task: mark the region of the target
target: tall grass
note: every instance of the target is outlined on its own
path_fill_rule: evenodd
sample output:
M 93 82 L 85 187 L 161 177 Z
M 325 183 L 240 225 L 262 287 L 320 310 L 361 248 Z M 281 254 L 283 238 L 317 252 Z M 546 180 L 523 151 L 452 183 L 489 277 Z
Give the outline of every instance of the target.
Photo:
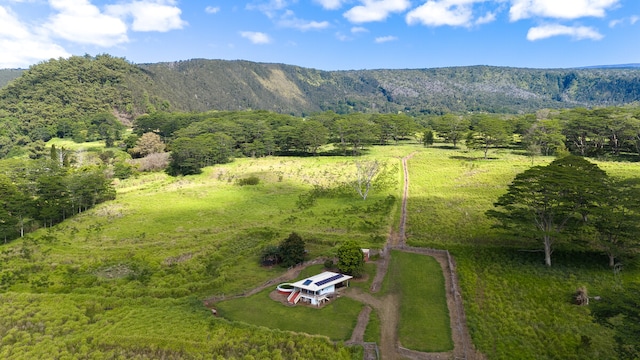
M 579 286 L 586 286 L 592 295 L 606 294 L 607 287 L 616 282 L 638 282 L 638 269 L 628 265 L 620 276 L 616 276 L 606 265 L 606 258 L 598 253 L 574 252 L 558 247 L 554 253 L 554 268 L 545 268 L 541 253 L 535 251 L 541 244 L 514 238 L 491 227 L 491 221 L 484 216 L 485 211 L 493 207 L 493 202 L 506 190 L 509 183 L 516 175 L 532 166 L 531 158 L 504 150 L 494 153 L 492 159 L 482 161 L 478 154 L 461 150 L 431 148 L 422 151 L 410 160 L 411 185 L 409 203 L 408 244 L 450 249 L 457 262 L 468 324 L 476 347 L 491 359 L 542 359 L 617 358 L 615 333 L 610 328 L 595 321 L 587 307 L 572 305 L 572 295 Z M 637 176 L 640 172 L 640 163 L 595 162 L 612 176 Z M 545 165 L 553 159 L 537 157 L 533 165 Z

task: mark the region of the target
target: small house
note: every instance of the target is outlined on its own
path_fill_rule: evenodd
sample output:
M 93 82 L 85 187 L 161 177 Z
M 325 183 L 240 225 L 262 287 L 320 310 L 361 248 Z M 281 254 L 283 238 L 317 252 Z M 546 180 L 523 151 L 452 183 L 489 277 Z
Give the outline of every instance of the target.
M 344 286 L 348 286 L 348 281 L 353 278 L 351 276 L 327 271 L 299 281 L 292 284 L 293 290 L 287 299 L 289 303 L 296 304 L 300 301 L 314 305 L 319 306 L 324 302 L 329 300 L 329 297 L 335 294 L 337 288 Z

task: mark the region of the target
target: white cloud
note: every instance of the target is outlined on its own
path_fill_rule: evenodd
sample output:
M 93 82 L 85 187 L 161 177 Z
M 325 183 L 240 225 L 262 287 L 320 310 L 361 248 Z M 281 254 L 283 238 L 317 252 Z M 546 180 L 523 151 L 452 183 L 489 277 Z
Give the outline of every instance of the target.
M 517 21 L 523 19 L 534 17 L 540 17 L 564 19 L 575 19 L 583 17 L 604 17 L 607 10 L 618 5 L 619 0 L 512 0 L 512 5 L 509 12 L 511 21 Z
M 406 0 L 361 0 L 364 5 L 359 5 L 352 8 L 343 14 L 344 17 L 351 22 L 356 23 L 372 22 L 385 20 L 391 13 L 395 13 L 402 12 L 408 9 L 411 5 L 410 1 Z
M 318 3 L 325 9 L 330 10 L 334 10 L 339 8 L 343 5 L 342 4 L 346 2 L 346 0 L 314 0 L 314 2 Z
M 383 43 L 398 40 L 398 38 L 394 36 L 382 36 L 384 37 L 379 37 L 375 38 L 375 43 Z
M 640 20 L 640 17 L 634 15 L 627 18 L 623 18 L 611 20 L 609 23 L 609 27 L 613 28 L 619 25 L 623 25 L 627 23 L 627 22 L 631 25 L 633 25 Z
M 576 40 L 590 39 L 595 40 L 599 40 L 604 37 L 595 29 L 591 27 L 579 26 L 572 27 L 558 24 L 553 24 L 551 25 L 546 25 L 530 28 L 527 34 L 527 39 L 530 41 L 535 41 L 557 36 L 569 36 Z
M 352 37 L 350 37 L 340 32 L 336 32 L 335 34 L 336 38 L 340 41 L 347 41 L 352 40 Z
M 611 20 L 609 23 L 609 27 L 613 28 L 623 23 L 624 23 L 624 19 L 614 19 L 616 20 Z
M 312 21 L 300 19 L 296 17 L 293 11 L 288 10 L 283 14 L 281 18 L 277 23 L 280 26 L 284 27 L 297 29 L 301 31 L 315 30 L 319 30 L 324 29 L 330 26 L 329 22 L 325 21 L 317 22 L 319 21 Z
M 220 7 L 208 6 L 205 8 L 205 12 L 211 14 L 215 14 L 219 12 L 220 11 Z
M 19 20 L 18 17 L 7 8 L 0 6 L 0 68 L 25 68 L 36 62 L 53 58 L 66 57 L 71 56 L 65 49 L 54 43 L 44 34 L 35 33 Z
M 243 31 L 239 33 L 243 37 L 249 40 L 254 44 L 267 44 L 271 43 L 271 41 L 270 37 L 266 34 L 261 32 Z
M 111 5 L 106 7 L 108 14 L 122 18 L 130 16 L 133 17 L 132 30 L 142 32 L 149 32 L 153 31 L 164 32 L 183 28 L 187 23 L 181 19 L 181 9 L 174 5 L 172 1 L 164 1 L 142 0 L 123 4 Z
M 289 5 L 289 0 L 270 0 L 266 2 L 261 1 L 254 2 L 254 4 L 249 4 L 245 7 L 249 10 L 257 10 L 265 14 L 267 17 L 272 18 L 276 16 L 277 12 L 288 7 Z
M 440 1 L 434 0 L 429 0 L 424 4 L 410 11 L 406 16 L 406 22 L 410 25 L 419 23 L 428 26 L 470 26 L 473 21 L 473 11 L 472 7 L 474 0 L 444 0 Z
M 126 24 L 117 16 L 102 14 L 98 8 L 86 0 L 49 0 L 50 6 L 59 12 L 49 18 L 49 19 L 42 27 L 49 31 L 53 36 L 74 42 L 84 44 L 96 45 L 104 47 L 108 47 L 123 43 L 128 41 Z
M 359 33 L 365 33 L 369 32 L 369 30 L 363 27 L 352 27 L 350 31 L 354 34 Z
M 0 6 L 0 37 L 7 37 L 12 38 L 17 40 L 22 39 L 28 38 L 30 34 L 28 29 L 18 20 L 17 16 L 13 13 L 7 8 Z
M 492 12 L 487 12 L 485 15 L 475 20 L 475 24 L 478 25 L 486 24 L 495 21 L 497 16 L 496 13 Z

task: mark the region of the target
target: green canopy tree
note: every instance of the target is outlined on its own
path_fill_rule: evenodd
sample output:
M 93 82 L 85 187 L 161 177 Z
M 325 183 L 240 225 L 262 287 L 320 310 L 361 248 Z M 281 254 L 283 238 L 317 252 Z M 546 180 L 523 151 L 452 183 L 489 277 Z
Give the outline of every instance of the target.
M 351 145 L 353 155 L 357 155 L 359 151 L 364 148 L 364 146 L 374 143 L 377 138 L 378 138 L 379 128 L 376 124 L 368 120 L 365 115 L 356 113 L 348 115 L 335 122 L 335 130 L 338 135 L 340 147 L 346 152 L 347 145 Z
M 493 116 L 482 114 L 476 117 L 476 123 L 473 131 L 470 131 L 466 139 L 466 145 L 470 148 L 483 150 L 485 159 L 487 159 L 489 149 L 509 143 L 510 135 L 506 122 Z
M 636 253 L 640 248 L 640 241 L 637 237 L 640 232 L 640 179 L 610 179 L 602 190 L 598 204 L 590 212 L 588 223 L 595 231 L 595 239 L 593 239 L 593 246 L 607 255 L 609 260 L 609 266 L 614 267 L 617 259 Z
M 280 257 L 282 266 L 287 267 L 296 265 L 304 261 L 305 251 L 305 242 L 299 234 L 292 232 L 289 236 L 280 243 L 279 248 Z
M 447 114 L 433 120 L 433 125 L 434 129 L 440 136 L 444 138 L 446 142 L 451 142 L 456 149 L 458 143 L 469 130 L 470 124 L 470 120 L 465 117 L 452 114 Z
M 557 119 L 547 120 L 546 119 L 535 122 L 526 133 L 523 138 L 523 142 L 530 148 L 534 146 L 539 149 L 543 156 L 548 156 L 555 154 L 557 151 L 565 149 L 565 137 L 562 133 L 562 125 Z
M 329 130 L 320 122 L 316 120 L 305 120 L 299 124 L 297 128 L 298 134 L 298 140 L 302 150 L 309 152 L 315 155 L 320 147 L 326 144 L 329 134 Z
M 17 236 L 17 227 L 19 219 L 16 213 L 23 204 L 21 204 L 22 197 L 16 186 L 11 181 L 8 177 L 0 174 L 0 237 L 3 238 L 5 245 L 8 240 Z
M 607 177 L 606 173 L 593 164 L 582 158 L 571 155 L 554 161 L 546 166 L 535 166 L 516 176 L 505 194 L 500 197 L 494 205 L 498 209 L 486 211 L 486 215 L 499 221 L 500 226 L 519 235 L 532 236 L 537 240 L 542 240 L 545 257 L 544 261 L 547 266 L 551 266 L 551 258 L 554 242 L 568 238 L 566 231 L 582 224 L 599 199 L 602 187 Z
M 359 244 L 352 240 L 348 240 L 339 247 L 337 251 L 338 262 L 337 267 L 343 273 L 358 277 L 362 275 L 364 270 L 364 255 Z

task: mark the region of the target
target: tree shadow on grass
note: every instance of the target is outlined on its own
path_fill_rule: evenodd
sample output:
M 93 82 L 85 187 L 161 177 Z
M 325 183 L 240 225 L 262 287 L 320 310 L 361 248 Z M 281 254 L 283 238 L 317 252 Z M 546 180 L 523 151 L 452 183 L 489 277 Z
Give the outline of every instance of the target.
M 468 161 L 474 161 L 493 160 L 497 160 L 501 158 L 496 157 L 488 157 L 486 158 L 483 156 L 476 157 L 468 156 L 454 155 L 456 156 L 451 156 L 449 157 L 450 159 Z

